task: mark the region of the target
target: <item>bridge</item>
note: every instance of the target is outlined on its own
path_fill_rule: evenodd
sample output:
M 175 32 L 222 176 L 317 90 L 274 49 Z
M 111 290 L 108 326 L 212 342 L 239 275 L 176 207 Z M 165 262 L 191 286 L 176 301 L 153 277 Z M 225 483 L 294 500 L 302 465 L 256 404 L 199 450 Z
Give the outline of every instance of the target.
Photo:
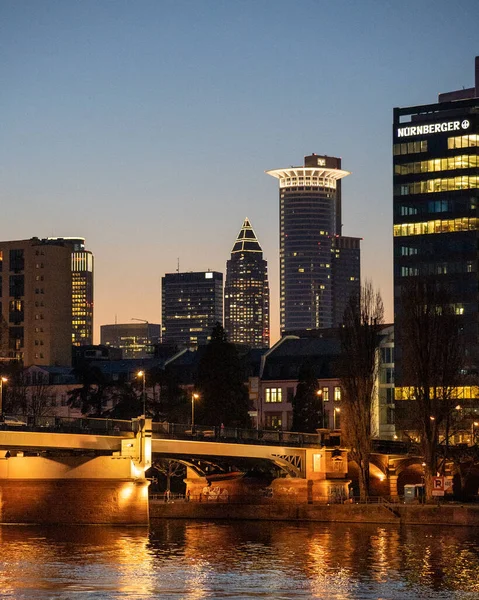
M 148 519 L 148 481 L 145 474 L 152 465 L 155 456 L 173 459 L 187 466 L 186 486 L 192 497 L 197 497 L 216 479 L 231 494 L 256 494 L 264 482 L 230 477 L 232 471 L 245 471 L 262 465 L 273 474 L 268 486 L 277 501 L 310 502 L 336 494 L 346 497 L 349 484 L 347 451 L 339 447 L 339 438 L 324 430 L 316 434 L 200 427 L 191 432 L 190 426 L 159 423 L 141 417 L 130 422 L 105 419 L 40 419 L 25 427 L 6 428 L 0 432 L 0 522 L 44 522 L 50 519 L 54 522 L 146 523 Z M 384 457 L 375 464 L 385 478 L 391 475 L 391 455 L 385 462 Z M 388 450 L 396 450 L 395 459 L 404 458 L 405 446 L 389 442 Z

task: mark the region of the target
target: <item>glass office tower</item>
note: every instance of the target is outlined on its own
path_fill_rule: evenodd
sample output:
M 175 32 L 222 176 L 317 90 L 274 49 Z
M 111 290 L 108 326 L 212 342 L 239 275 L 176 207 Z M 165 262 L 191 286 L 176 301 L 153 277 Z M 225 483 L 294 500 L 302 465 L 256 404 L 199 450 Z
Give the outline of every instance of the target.
M 231 252 L 231 258 L 227 261 L 224 297 L 225 319 L 225 329 L 230 342 L 248 345 L 252 348 L 269 348 L 269 289 L 267 267 L 267 261 L 263 259 L 263 252 L 255 233 L 248 219 L 246 217 Z
M 213 328 L 217 322 L 223 325 L 223 273 L 208 271 L 204 272 L 174 273 L 166 274 L 162 279 L 162 339 L 163 343 L 173 344 L 179 347 L 196 347 L 209 341 Z
M 393 130 L 394 196 L 394 285 L 395 319 L 397 325 L 396 346 L 397 383 L 401 385 L 401 298 L 402 287 L 412 278 L 435 282 L 448 291 L 461 324 L 467 356 L 467 368 L 475 372 L 479 366 L 479 334 L 478 321 L 479 299 L 478 287 L 479 201 L 479 62 L 476 57 L 476 83 L 474 88 L 439 95 L 438 103 L 405 108 L 395 108 Z

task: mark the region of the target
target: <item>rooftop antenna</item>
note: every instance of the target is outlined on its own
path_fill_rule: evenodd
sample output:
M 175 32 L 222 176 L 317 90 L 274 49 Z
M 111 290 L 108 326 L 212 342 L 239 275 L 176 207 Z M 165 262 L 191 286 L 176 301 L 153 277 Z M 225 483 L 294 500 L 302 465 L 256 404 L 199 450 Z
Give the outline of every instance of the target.
M 180 269 L 180 259 L 178 256 L 177 261 L 177 272 L 179 275 Z

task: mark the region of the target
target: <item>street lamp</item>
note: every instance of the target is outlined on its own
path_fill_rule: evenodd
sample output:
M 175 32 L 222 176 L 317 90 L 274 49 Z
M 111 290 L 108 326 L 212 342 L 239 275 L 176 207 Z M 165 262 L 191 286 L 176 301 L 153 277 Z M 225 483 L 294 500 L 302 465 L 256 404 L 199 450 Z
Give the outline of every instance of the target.
M 334 410 L 334 428 L 336 431 L 337 427 L 337 419 L 339 419 L 341 409 L 339 407 L 335 407 Z
M 1 378 L 0 376 L 0 415 L 4 414 L 3 413 L 3 383 L 4 383 L 8 382 L 8 378 L 2 376 Z
M 145 390 L 146 381 L 145 383 L 146 377 L 146 372 L 141 370 L 137 373 L 137 377 L 141 377 L 142 379 L 142 389 L 143 409 L 143 414 L 146 419 L 146 388 Z
M 196 401 L 199 397 L 199 394 L 197 393 L 193 393 L 192 396 L 191 405 L 192 409 L 191 416 L 191 430 L 193 434 L 194 432 L 194 413 L 195 399 Z

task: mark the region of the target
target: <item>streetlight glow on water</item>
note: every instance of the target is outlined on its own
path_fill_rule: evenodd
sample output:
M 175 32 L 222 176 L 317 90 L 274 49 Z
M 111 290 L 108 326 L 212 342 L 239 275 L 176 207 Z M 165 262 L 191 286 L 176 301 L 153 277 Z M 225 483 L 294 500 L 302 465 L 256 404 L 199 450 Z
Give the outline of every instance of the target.
M 16 526 L 0 527 L 3 560 L 0 566 L 1 598 L 62 600 L 76 596 L 99 599 L 120 598 L 137 599 L 196 600 L 226 598 L 233 600 L 260 599 L 277 600 L 376 600 L 381 597 L 390 600 L 472 600 L 479 597 L 477 573 L 479 569 L 479 530 L 462 527 L 406 526 L 363 524 L 226 521 L 192 521 L 163 519 L 152 521 L 150 529 L 131 527 L 56 527 Z

